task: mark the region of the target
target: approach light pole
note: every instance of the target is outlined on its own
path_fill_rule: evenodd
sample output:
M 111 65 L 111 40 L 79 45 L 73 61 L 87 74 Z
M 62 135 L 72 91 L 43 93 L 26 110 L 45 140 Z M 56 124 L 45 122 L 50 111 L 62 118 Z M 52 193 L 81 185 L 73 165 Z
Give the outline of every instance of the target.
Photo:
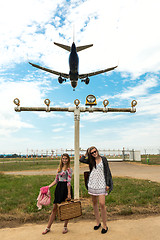
M 86 98 L 86 103 L 85 105 L 90 107 L 79 107 L 80 101 L 77 99 L 74 101 L 75 107 L 50 107 L 50 100 L 45 98 L 44 102 L 46 106 L 47 107 L 20 107 L 20 100 L 16 97 L 13 102 L 16 104 L 15 110 L 16 112 L 27 111 L 42 111 L 49 112 L 53 111 L 70 112 L 74 112 L 74 197 L 75 199 L 79 199 L 79 152 L 80 148 L 79 143 L 79 133 L 80 113 L 83 112 L 87 112 L 91 113 L 96 112 L 101 112 L 105 113 L 112 112 L 126 112 L 135 113 L 136 111 L 135 105 L 136 106 L 138 101 L 134 100 L 131 103 L 131 108 L 108 108 L 109 101 L 105 99 L 103 102 L 104 108 L 92 107 L 98 104 L 96 102 L 96 97 L 93 95 L 88 95 Z

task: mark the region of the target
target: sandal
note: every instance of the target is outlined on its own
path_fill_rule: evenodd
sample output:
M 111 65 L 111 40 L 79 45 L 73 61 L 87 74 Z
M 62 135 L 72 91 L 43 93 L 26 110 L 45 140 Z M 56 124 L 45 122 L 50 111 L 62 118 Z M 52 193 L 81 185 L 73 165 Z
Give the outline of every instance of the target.
M 103 234 L 107 233 L 108 229 L 108 227 L 105 228 L 107 229 L 102 228 L 101 233 Z
M 62 232 L 64 234 L 66 234 L 68 232 L 68 228 L 66 227 L 65 226 Z
M 44 235 L 48 233 L 49 231 L 50 233 L 50 228 L 46 228 L 42 233 Z
M 98 225 L 94 226 L 94 230 L 98 230 L 101 226 L 101 223 L 97 226 Z

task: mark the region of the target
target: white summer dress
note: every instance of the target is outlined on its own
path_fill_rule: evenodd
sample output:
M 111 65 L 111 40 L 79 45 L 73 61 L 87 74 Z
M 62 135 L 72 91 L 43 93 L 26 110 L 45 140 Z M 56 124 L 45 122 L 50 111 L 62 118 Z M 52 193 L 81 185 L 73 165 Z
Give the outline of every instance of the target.
M 108 195 L 107 191 L 106 190 L 106 184 L 104 174 L 104 168 L 102 160 L 101 161 L 100 163 L 96 165 L 96 169 L 94 166 L 91 172 L 89 177 L 88 188 L 88 193 L 92 195 L 98 196 L 99 195 Z

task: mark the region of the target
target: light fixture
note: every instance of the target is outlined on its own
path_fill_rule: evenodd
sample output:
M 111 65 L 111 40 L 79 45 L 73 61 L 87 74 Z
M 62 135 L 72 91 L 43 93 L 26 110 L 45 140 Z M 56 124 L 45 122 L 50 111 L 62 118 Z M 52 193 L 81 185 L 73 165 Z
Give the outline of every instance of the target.
M 134 99 L 131 103 L 131 107 L 135 107 L 137 105 L 137 101 L 135 100 Z
M 95 96 L 90 94 L 90 96 L 89 94 L 86 98 L 86 104 L 84 105 L 91 105 L 89 106 L 96 105 L 97 105 L 96 98 Z
M 20 100 L 17 98 L 15 98 L 13 102 L 15 103 L 13 104 L 17 104 L 15 105 L 20 106 Z
M 106 107 L 109 103 L 109 102 L 106 98 L 103 102 L 104 107 Z
M 80 103 L 80 102 L 77 98 L 74 102 L 74 103 L 77 107 Z
M 50 100 L 48 99 L 45 99 L 44 102 L 49 108 L 50 102 Z

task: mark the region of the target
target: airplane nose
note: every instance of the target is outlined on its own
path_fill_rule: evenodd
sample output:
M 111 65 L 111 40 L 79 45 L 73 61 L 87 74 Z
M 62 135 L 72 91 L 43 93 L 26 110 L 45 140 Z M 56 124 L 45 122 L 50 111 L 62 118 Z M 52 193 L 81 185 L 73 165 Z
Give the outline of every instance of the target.
M 71 81 L 71 86 L 74 88 L 76 88 L 77 84 L 77 81 Z

